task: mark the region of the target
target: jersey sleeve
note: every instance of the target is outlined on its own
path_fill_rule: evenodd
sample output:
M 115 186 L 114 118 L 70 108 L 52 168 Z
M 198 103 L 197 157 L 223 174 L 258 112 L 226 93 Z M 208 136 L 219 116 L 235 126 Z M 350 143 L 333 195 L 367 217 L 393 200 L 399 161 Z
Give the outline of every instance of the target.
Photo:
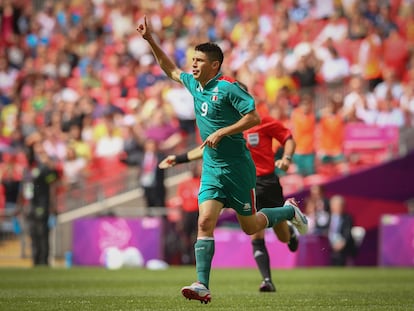
M 192 74 L 184 72 L 183 71 L 180 75 L 180 79 L 183 84 L 189 91 L 192 95 L 195 91 L 197 86 L 197 82 L 194 78 Z
M 292 137 L 292 135 L 291 131 L 282 124 L 282 123 L 275 119 L 268 116 L 266 116 L 262 118 L 262 124 L 266 127 L 266 131 L 265 132 L 269 134 L 272 138 L 274 138 L 282 145 L 284 145 L 288 139 Z
M 228 86 L 228 97 L 233 107 L 237 110 L 243 115 L 244 115 L 256 109 L 255 107 L 255 103 L 254 99 L 249 93 L 245 91 L 236 83 L 230 83 Z

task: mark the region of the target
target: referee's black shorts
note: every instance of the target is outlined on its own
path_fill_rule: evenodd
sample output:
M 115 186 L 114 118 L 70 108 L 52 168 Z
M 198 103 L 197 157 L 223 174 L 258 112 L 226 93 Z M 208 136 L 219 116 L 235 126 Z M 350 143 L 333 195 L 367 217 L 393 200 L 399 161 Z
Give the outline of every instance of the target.
M 263 208 L 278 207 L 283 206 L 285 200 L 283 194 L 283 190 L 278 177 L 274 174 L 267 174 L 269 175 L 257 176 L 256 185 L 256 205 L 258 211 Z

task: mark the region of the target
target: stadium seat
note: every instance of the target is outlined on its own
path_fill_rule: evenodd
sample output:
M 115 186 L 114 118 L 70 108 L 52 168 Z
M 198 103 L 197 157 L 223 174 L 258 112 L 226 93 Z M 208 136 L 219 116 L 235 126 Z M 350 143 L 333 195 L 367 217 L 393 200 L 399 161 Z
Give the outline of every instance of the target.
M 89 185 L 96 184 L 100 184 L 103 190 L 103 194 L 107 197 L 115 195 L 122 190 L 123 184 L 120 184 L 117 177 L 127 172 L 127 165 L 120 161 L 118 155 L 113 157 L 94 157 L 88 166 L 88 175 L 86 180 Z

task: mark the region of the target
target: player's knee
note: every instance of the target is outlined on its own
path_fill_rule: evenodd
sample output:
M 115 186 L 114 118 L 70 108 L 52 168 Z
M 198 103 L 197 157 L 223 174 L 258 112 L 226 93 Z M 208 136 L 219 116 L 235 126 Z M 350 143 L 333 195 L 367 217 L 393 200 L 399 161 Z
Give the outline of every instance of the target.
M 198 230 L 202 232 L 209 233 L 207 232 L 212 232 L 214 229 L 215 222 L 212 219 L 208 218 L 200 218 L 198 222 Z
M 251 235 L 256 233 L 258 232 L 257 228 L 249 227 L 242 227 L 242 229 L 247 235 Z

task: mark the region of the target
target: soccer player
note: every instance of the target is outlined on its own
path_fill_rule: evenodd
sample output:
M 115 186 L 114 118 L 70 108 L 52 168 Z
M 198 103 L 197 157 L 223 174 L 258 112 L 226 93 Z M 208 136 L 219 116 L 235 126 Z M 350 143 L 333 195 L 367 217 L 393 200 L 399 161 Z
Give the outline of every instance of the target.
M 197 125 L 203 142 L 201 146 L 203 150 L 203 165 L 200 190 L 198 198 L 199 202 L 199 212 L 197 241 L 195 245 L 196 269 L 198 281 L 181 289 L 181 293 L 185 298 L 198 300 L 207 303 L 211 301 L 211 294 L 209 288 L 209 282 L 211 266 L 214 250 L 214 230 L 222 208 L 227 207 L 235 209 L 241 229 L 247 234 L 252 234 L 285 220 L 291 220 L 301 234 L 307 232 L 307 220 L 293 199 L 287 200 L 284 206 L 277 208 L 264 208 L 260 212 L 256 212 L 255 195 L 255 189 L 256 179 L 255 168 L 251 155 L 247 148 L 242 132 L 260 123 L 260 118 L 255 109 L 255 102 L 251 95 L 244 91 L 235 80 L 223 76 L 220 70 L 223 60 L 223 53 L 219 46 L 213 43 L 204 43 L 196 46 L 192 62 L 192 74 L 184 72 L 167 56 L 153 36 L 151 27 L 144 16 L 144 22 L 138 25 L 137 30 L 148 43 L 155 58 L 169 78 L 183 84 L 193 96 Z
M 295 149 L 295 142 L 289 129 L 284 126 L 281 122 L 267 115 L 261 117 L 261 123 L 245 131 L 244 136 L 256 167 L 256 204 L 257 210 L 278 206 L 282 206 L 284 202 L 283 190 L 274 169 L 276 167 L 284 171 L 288 171 Z M 272 282 L 269 255 L 264 241 L 265 234 L 264 229 L 251 235 L 252 241 L 253 255 L 263 279 L 259 289 L 262 292 L 273 292 L 277 290 Z M 274 231 L 280 241 L 286 243 L 291 251 L 296 251 L 298 247 L 298 240 L 292 225 L 286 221 L 282 221 L 272 227 Z M 177 161 L 190 158 L 186 155 L 169 155 L 160 162 L 159 166 L 164 169 L 175 165 Z M 276 139 L 283 147 L 283 157 L 274 162 L 273 139 Z M 187 153 L 194 159 L 202 157 L 202 149 L 197 147 Z M 239 82 L 240 86 L 247 90 L 245 86 Z

